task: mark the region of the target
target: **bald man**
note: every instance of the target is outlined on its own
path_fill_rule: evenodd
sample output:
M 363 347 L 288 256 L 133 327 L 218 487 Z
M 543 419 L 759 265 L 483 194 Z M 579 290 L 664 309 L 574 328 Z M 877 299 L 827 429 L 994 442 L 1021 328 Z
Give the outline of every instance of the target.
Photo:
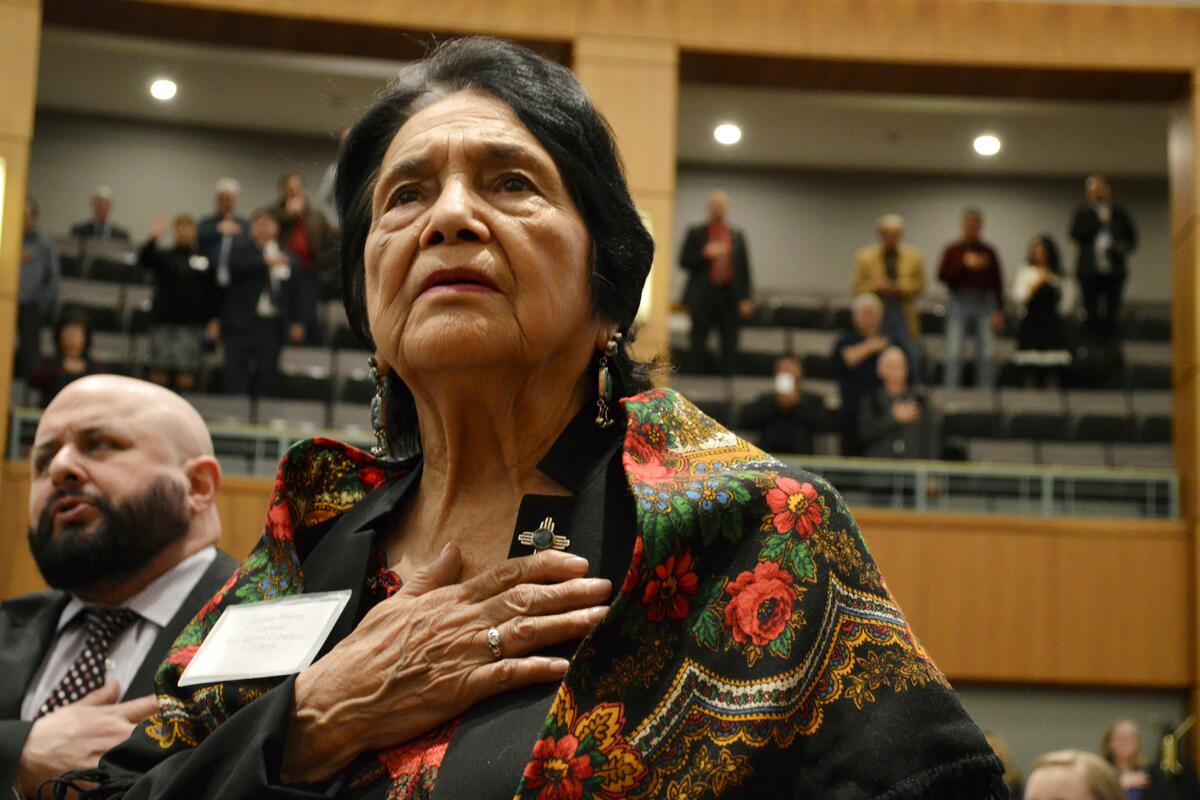
M 198 413 L 179 396 L 153 384 L 120 376 L 96 375 L 71 382 L 44 410 L 32 451 L 28 541 L 39 571 L 53 590 L 16 597 L 0 605 L 0 792 L 12 786 L 31 798 L 40 782 L 68 770 L 90 768 L 156 707 L 152 697 L 154 673 L 182 628 L 235 570 L 235 561 L 215 548 L 221 529 L 215 502 L 222 476 L 207 429 Z

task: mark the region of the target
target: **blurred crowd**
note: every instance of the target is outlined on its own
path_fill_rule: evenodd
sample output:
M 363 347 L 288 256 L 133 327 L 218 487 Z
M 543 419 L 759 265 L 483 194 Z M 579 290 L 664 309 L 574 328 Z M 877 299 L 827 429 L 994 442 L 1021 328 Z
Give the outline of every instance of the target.
M 1063 317 L 1082 298 L 1083 331 L 1094 352 L 1119 354 L 1120 319 L 1130 256 L 1137 246 L 1137 229 L 1129 213 L 1114 201 L 1109 181 L 1095 174 L 1085 181 L 1085 202 L 1072 213 L 1069 230 L 1076 252 L 1074 275 L 1065 275 L 1057 241 L 1045 232 L 1030 238 L 1023 263 L 1007 278 L 996 247 L 984 238 L 984 212 L 971 206 L 961 213 L 961 236 L 944 247 L 936 275 L 947 290 L 941 388 L 951 392 L 963 387 L 968 338 L 974 345 L 974 388 L 989 391 L 996 387 L 995 336 L 1004 332 L 1009 318 L 1016 320 L 1014 363 L 1027 387 L 1060 388 L 1073 356 Z M 842 454 L 883 458 L 941 458 L 937 412 L 921 385 L 927 353 L 915 305 L 928 286 L 924 254 L 904 240 L 905 220 L 893 212 L 878 219 L 877 240 L 855 252 L 850 287 L 853 293 L 851 324 L 835 342 L 829 360 L 842 397 L 836 422 Z M 746 233 L 729 222 L 728 196 L 716 190 L 708 198 L 707 221 L 689 229 L 681 249 L 680 265 L 689 275 L 683 299 L 691 317 L 689 369 L 702 372 L 709 358 L 707 344 L 711 330 L 718 330 L 720 343 L 719 371 L 729 377 L 737 371 L 739 327 L 756 313 Z M 743 408 L 736 426 L 761 435 L 760 443 L 768 452 L 813 453 L 813 437 L 827 425 L 826 409 L 803 389 L 803 366 L 794 358 L 781 358 L 775 366 L 775 390 Z
M 321 343 L 320 303 L 340 298 L 336 219 L 331 215 L 333 174 L 332 166 L 313 200 L 299 172 L 281 176 L 276 203 L 244 213 L 239 207 L 240 184 L 228 176 L 215 182 L 214 205 L 206 214 L 177 213 L 170 221 L 157 217 L 145 242 L 136 243 L 114 217 L 115 198 L 109 186 L 96 187 L 90 196 L 91 217 L 70 228 L 70 237 L 85 247 L 136 248 L 136 261 L 153 286 L 150 314 L 150 351 L 147 379 L 183 392 L 195 390 L 204 350 L 222 344 L 223 357 L 220 385 L 223 392 L 264 397 L 273 391 L 278 374 L 280 353 L 285 344 L 304 345 Z M 67 307 L 58 312 L 61 271 L 54 238 L 39 228 L 37 201 L 26 198 L 18 310 L 18 355 L 15 374 L 40 392 L 43 405 L 73 378 L 106 370 L 90 356 L 91 329 L 86 312 Z M 55 355 L 43 358 L 40 338 L 42 329 L 53 324 Z
M 1193 800 L 1200 797 L 1200 783 L 1193 767 L 1180 758 L 1180 744 L 1175 731 L 1165 730 L 1154 760 L 1144 757 L 1139 726 L 1135 720 L 1123 719 L 1111 723 L 1103 733 L 1098 753 L 1075 750 L 1061 750 L 1038 757 L 1027 778 L 1015 767 L 1006 740 L 996 732 L 986 732 L 989 743 L 1005 765 L 1005 780 L 1013 800 Z

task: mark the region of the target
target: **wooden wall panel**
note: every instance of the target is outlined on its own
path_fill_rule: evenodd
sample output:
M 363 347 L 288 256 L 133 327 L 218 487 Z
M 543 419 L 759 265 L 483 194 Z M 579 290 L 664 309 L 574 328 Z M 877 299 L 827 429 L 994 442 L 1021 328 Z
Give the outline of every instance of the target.
M 858 521 L 889 585 L 917 633 L 941 668 L 957 681 L 1183 688 L 1191 684 L 1190 540 L 1184 523 L 1124 522 L 930 514 L 863 509 L 857 512 Z
M 623 158 L 631 192 L 641 211 L 649 217 L 656 242 L 655 258 L 650 279 L 652 309 L 638 339 L 638 353 L 647 357 L 666 350 L 669 343 L 667 326 L 670 274 L 675 267 L 671 237 L 674 210 L 678 92 L 678 53 L 672 44 L 627 38 L 582 37 L 575 41 L 572 67 L 599 111 L 605 115 L 614 132 Z
M 752 0 L 507 0 L 483 3 L 478 0 L 449 0 L 437 4 L 363 0 L 351 4 L 334 0 L 142 0 L 152 4 L 235 13 L 277 14 L 302 19 L 337 21 L 411 29 L 569 40 L 582 36 L 658 39 L 672 42 L 681 48 L 717 52 L 877 61 L 1096 68 L 1188 70 L 1200 60 L 1200 9 L 1184 6 L 1164 7 L 979 0 Z

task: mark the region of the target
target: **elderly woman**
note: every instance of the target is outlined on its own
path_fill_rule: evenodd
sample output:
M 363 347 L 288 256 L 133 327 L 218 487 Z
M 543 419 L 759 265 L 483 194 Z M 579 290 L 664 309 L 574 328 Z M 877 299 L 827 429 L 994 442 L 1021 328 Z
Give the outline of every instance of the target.
M 374 408 L 380 454 L 373 456 L 325 439 L 298 444 L 281 465 L 263 539 L 232 580 L 182 635 L 159 675 L 160 710 L 80 782 L 92 781 L 91 798 L 597 798 L 780 795 L 820 798 L 1004 798 L 1001 767 L 908 627 L 885 587 L 841 498 L 819 478 L 792 470 L 727 432 L 675 393 L 649 389 L 647 369 L 628 352 L 631 330 L 653 248 L 628 192 L 611 133 L 569 71 L 512 44 L 464 38 L 409 67 L 349 134 L 337 167 L 346 307 L 354 326 L 374 347 L 379 390 Z M 240 604 L 333 590 L 353 593 L 310 666 L 295 674 L 181 687 L 179 677 L 223 612 Z

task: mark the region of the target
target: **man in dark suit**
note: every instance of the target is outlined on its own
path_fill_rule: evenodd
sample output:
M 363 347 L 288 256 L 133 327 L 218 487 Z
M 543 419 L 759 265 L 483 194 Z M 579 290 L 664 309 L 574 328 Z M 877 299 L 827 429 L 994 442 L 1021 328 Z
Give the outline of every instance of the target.
M 1081 287 L 1089 331 L 1096 335 L 1109 336 L 1116 334 L 1119 323 L 1119 316 L 1127 270 L 1128 257 L 1137 246 L 1137 231 L 1130 215 L 1122 208 L 1113 204 L 1111 189 L 1105 178 L 1094 174 L 1085 183 L 1088 203 L 1075 211 L 1071 226 L 1071 235 L 1078 247 L 1076 274 Z
M 693 371 L 703 371 L 707 354 L 707 339 L 714 322 L 719 330 L 722 354 L 720 367 L 723 374 L 730 376 L 735 373 L 738 348 L 738 332 L 740 321 L 750 317 L 754 310 L 751 294 L 751 281 L 747 249 L 744 234 L 727 223 L 728 198 L 723 191 L 714 191 L 708 197 L 708 222 L 688 229 L 680 257 L 680 266 L 690 274 L 683 298 L 692 318 L 689 357 Z
M 280 353 L 285 341 L 298 344 L 305 340 L 307 332 L 297 308 L 297 262 L 278 243 L 279 225 L 271 209 L 259 209 L 251 216 L 250 237 L 234 237 L 228 258 L 230 282 L 224 291 L 220 324 L 225 353 L 223 379 L 225 392 L 233 394 L 251 394 L 256 397 L 270 396 L 274 390 Z
M 0 792 L 14 789 L 31 798 L 40 783 L 67 770 L 94 768 L 101 754 L 125 739 L 137 723 L 157 709 L 152 695 L 154 673 L 183 627 L 229 578 L 237 564 L 214 546 L 221 532 L 215 501 L 222 477 L 206 427 L 194 409 L 174 393 L 152 384 L 119 376 L 101 375 L 78 379 L 63 390 L 44 412 L 33 443 L 29 541 L 36 564 L 51 590 L 11 598 L 0 606 Z
M 107 186 L 98 186 L 93 192 L 91 199 L 92 215 L 90 219 L 72 226 L 70 233 L 73 238 L 80 239 L 94 239 L 104 241 L 130 242 L 129 231 L 112 223 L 111 216 L 113 202 L 111 189 Z

